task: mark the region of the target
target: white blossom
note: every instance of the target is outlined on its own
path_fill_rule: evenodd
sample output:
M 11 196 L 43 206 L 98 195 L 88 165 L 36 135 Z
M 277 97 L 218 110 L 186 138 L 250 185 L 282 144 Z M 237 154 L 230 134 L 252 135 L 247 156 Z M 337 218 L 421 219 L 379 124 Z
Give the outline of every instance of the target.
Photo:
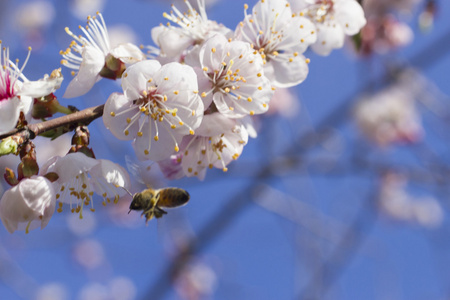
M 32 176 L 21 181 L 15 186 L 5 192 L 0 201 L 0 217 L 6 229 L 11 233 L 17 230 L 25 230 L 27 234 L 29 231 L 38 227 L 42 229 L 47 225 L 55 210 L 56 200 L 55 191 L 51 182 L 46 178 L 42 176 Z
M 274 86 L 279 87 L 288 87 L 296 85 L 304 81 L 308 73 L 308 60 L 301 54 L 306 51 L 307 47 L 316 41 L 315 26 L 306 18 L 301 17 L 293 18 L 291 9 L 287 1 L 283 0 L 268 0 L 266 1 L 260 1 L 253 7 L 251 16 L 247 14 L 247 6 L 245 6 L 245 19 L 237 27 L 235 33 L 237 39 L 245 41 L 252 44 L 256 50 L 260 53 L 264 61 L 265 74 L 271 81 Z
M 316 26 L 317 30 L 317 41 L 311 47 L 313 51 L 320 55 L 328 55 L 333 49 L 337 49 L 343 47 L 345 36 L 349 36 L 357 34 L 366 23 L 363 9 L 356 0 L 290 0 L 293 12 L 300 16 L 309 18 Z
M 233 41 L 229 42 L 223 35 L 219 34 L 208 40 L 200 50 L 200 68 L 198 72 L 199 83 L 205 105 L 205 107 L 209 107 L 212 101 L 219 112 L 233 118 L 263 113 L 268 110 L 268 104 L 274 92 L 269 81 L 264 75 L 263 61 L 260 55 L 252 49 L 248 43 L 240 41 Z
M 114 93 L 108 99 L 105 105 L 103 119 L 105 126 L 118 138 L 122 140 L 134 140 L 134 147 L 137 157 L 141 160 L 152 160 L 157 161 L 162 160 L 179 151 L 179 144 L 184 135 L 193 135 L 195 130 L 200 124 L 202 119 L 204 106 L 198 94 L 197 76 L 191 67 L 174 62 L 161 66 L 157 60 L 147 60 L 135 64 L 127 69 L 123 75 L 122 84 L 124 94 Z
M 398 87 L 394 86 L 371 96 L 365 96 L 358 103 L 355 109 L 355 115 L 357 123 L 365 135 L 370 139 L 382 146 L 397 142 L 415 142 L 421 138 L 423 134 L 423 130 L 418 112 L 415 105 L 414 98 L 410 93 Z
M 187 1 L 184 1 L 188 8 L 187 13 L 182 13 L 173 5 L 171 14 L 164 13 L 164 17 L 179 26 L 167 26 L 161 25 L 152 29 L 152 39 L 160 48 L 162 57 L 178 58 L 183 55 L 187 55 L 186 50 L 191 50 L 196 45 L 201 45 L 204 41 L 218 33 L 230 36 L 232 35 L 232 31 L 221 24 L 217 24 L 217 22 L 209 20 L 206 13 L 204 0 L 196 0 L 199 8 L 198 11 Z
M 196 176 L 203 180 L 207 168 L 218 168 L 226 172 L 228 164 L 239 157 L 242 152 L 243 148 L 248 142 L 248 134 L 244 126 L 239 123 L 238 119 L 230 119 L 218 113 L 204 115 L 202 124 L 197 130 L 196 136 L 188 136 L 184 138 L 181 165 L 184 171 L 185 175 L 189 177 Z
M 0 134 L 5 133 L 13 129 L 16 125 L 19 118 L 20 112 L 23 112 L 26 120 L 30 120 L 31 116 L 31 110 L 33 102 L 33 98 L 38 98 L 49 95 L 59 88 L 63 79 L 59 70 L 55 70 L 51 76 L 45 75 L 43 79 L 36 81 L 29 81 L 22 72 L 30 56 L 31 48 L 29 48 L 28 55 L 22 67 L 18 68 L 18 59 L 14 64 L 9 58 L 9 48 L 3 48 L 1 53 L 0 62 L 1 67 L 0 72 Z
M 380 189 L 379 206 L 384 213 L 397 220 L 414 223 L 430 228 L 434 228 L 439 226 L 442 224 L 444 217 L 444 212 L 438 201 L 432 197 L 428 196 L 412 196 L 407 190 L 407 182 L 405 178 L 395 173 L 388 173 L 383 176 Z
M 59 202 L 58 212 L 62 211 L 63 203 L 69 203 L 72 212 L 79 213 L 82 219 L 83 206 L 91 206 L 91 211 L 95 211 L 92 200 L 94 193 L 98 194 L 103 200 L 102 205 L 112 202 L 117 203 L 120 197 L 127 193 L 123 188 L 128 189 L 130 185 L 129 175 L 121 166 L 106 160 L 98 160 L 91 158 L 80 152 L 75 153 L 70 153 L 63 157 L 53 157 L 42 167 L 40 172 L 43 174 L 53 172 L 58 175 L 58 179 L 54 182 L 56 194 L 56 198 Z
M 67 88 L 64 97 L 69 98 L 80 96 L 88 92 L 98 80 L 102 77 L 113 79 L 119 78 L 125 68 L 125 64 L 131 64 L 141 60 L 145 59 L 145 55 L 137 46 L 130 43 L 126 43 L 111 47 L 108 32 L 102 14 L 98 13 L 94 17 L 89 16 L 86 28 L 79 27 L 85 36 L 80 35 L 76 36 L 66 27 L 66 33 L 74 38 L 69 47 L 64 51 L 60 52 L 64 59 L 60 62 L 65 66 L 74 70 L 71 74 L 75 76 Z

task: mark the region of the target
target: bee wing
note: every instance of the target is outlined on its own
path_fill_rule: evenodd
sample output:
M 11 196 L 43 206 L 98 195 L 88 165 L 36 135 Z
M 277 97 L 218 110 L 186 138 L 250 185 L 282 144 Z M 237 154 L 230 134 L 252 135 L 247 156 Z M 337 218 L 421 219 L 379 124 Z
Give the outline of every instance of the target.
M 149 173 L 151 166 L 154 162 L 140 162 L 140 164 L 136 163 L 129 155 L 126 155 L 125 158 L 127 168 L 130 174 L 132 174 L 133 178 L 139 183 L 147 186 L 147 188 L 152 188 L 150 182 L 152 179 Z
M 189 201 L 190 197 L 189 193 L 185 190 L 180 188 L 175 188 L 171 187 L 173 188 L 166 188 L 159 190 L 159 199 L 157 203 L 157 206 L 170 208 L 182 206 L 186 204 Z

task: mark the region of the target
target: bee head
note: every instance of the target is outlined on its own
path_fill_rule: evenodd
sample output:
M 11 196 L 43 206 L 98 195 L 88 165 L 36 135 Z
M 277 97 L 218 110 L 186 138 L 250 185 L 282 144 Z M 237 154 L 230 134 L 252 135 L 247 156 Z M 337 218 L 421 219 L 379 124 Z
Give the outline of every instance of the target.
M 131 212 L 131 210 L 143 210 L 144 208 L 143 201 L 141 193 L 137 193 L 133 195 L 133 199 L 129 207 L 130 211 L 128 212 Z

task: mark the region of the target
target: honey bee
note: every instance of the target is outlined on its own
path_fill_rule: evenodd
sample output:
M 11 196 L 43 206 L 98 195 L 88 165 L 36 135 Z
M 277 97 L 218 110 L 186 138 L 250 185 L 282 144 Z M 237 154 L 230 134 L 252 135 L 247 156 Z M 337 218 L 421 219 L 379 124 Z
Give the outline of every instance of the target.
M 185 190 L 180 188 L 168 187 L 170 188 L 154 189 L 146 189 L 140 193 L 136 193 L 132 196 L 133 198 L 129 208 L 130 208 L 129 214 L 133 210 L 143 210 L 142 215 L 143 217 L 145 214 L 146 221 L 146 225 L 153 217 L 157 218 L 157 219 L 168 213 L 160 207 L 171 208 L 177 207 L 185 205 L 189 201 L 190 197 L 189 193 Z

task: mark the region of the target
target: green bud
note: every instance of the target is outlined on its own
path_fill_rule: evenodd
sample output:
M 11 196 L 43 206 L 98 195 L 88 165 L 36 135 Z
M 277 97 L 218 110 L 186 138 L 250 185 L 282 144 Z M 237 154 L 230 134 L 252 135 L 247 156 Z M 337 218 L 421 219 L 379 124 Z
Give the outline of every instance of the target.
M 11 137 L 9 137 L 2 139 L 0 142 L 0 156 L 11 154 L 17 154 L 18 147 L 18 143 Z

